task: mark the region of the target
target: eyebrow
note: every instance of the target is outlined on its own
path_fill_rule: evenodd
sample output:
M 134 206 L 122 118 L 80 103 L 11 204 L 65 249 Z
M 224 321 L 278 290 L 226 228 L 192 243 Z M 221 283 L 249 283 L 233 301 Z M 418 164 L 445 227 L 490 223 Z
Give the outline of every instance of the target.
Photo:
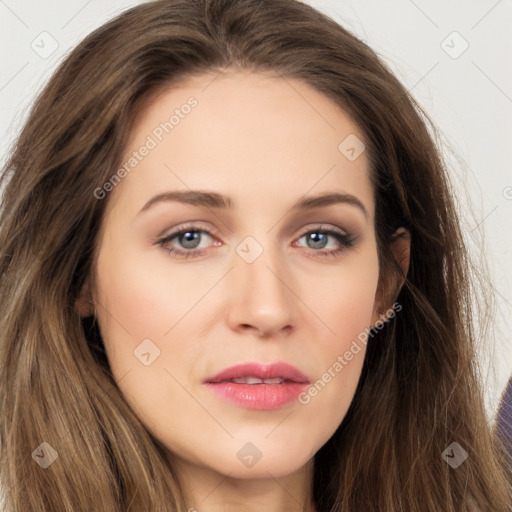
M 140 213 L 147 210 L 157 203 L 166 202 L 178 202 L 195 206 L 226 210 L 234 208 L 234 203 L 231 198 L 215 192 L 211 192 L 196 190 L 189 190 L 187 191 L 171 191 L 159 194 L 151 198 L 143 207 L 139 212 Z M 291 211 L 305 210 L 328 206 L 343 203 L 356 207 L 368 218 L 368 213 L 362 202 L 356 197 L 348 193 L 336 192 L 302 198 L 291 207 Z

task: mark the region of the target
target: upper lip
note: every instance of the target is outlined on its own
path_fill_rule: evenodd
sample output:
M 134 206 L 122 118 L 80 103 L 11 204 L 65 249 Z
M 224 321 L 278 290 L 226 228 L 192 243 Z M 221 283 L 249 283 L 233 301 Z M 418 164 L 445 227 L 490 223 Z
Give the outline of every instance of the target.
M 266 365 L 254 362 L 250 362 L 227 368 L 216 374 L 205 379 L 203 383 L 217 383 L 230 380 L 235 378 L 250 377 L 254 377 L 262 379 L 268 379 L 279 378 L 299 383 L 310 383 L 305 374 L 295 367 L 289 364 L 282 362 Z

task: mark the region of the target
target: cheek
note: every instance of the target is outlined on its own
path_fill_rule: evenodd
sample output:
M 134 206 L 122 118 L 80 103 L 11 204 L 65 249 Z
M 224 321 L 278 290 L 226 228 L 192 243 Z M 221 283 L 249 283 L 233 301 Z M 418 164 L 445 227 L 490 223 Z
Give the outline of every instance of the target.
M 348 343 L 355 338 L 371 324 L 375 301 L 379 271 L 378 258 L 375 250 L 365 250 L 367 251 L 351 255 L 345 263 L 335 267 L 333 272 L 327 273 L 316 283 L 320 286 L 313 287 L 315 279 L 310 279 L 308 289 L 313 291 L 308 294 L 308 303 L 313 311 L 318 312 L 318 317 L 325 325 L 330 334 L 319 339 L 326 339 L 325 352 L 332 354 L 332 350 L 340 350 Z
M 160 265 L 151 265 L 141 251 L 127 249 L 126 243 L 121 244 L 126 250 L 122 251 L 116 250 L 120 243 L 104 243 L 98 258 L 97 269 L 98 289 L 98 321 L 112 373 L 123 395 L 138 415 L 152 431 L 157 432 L 165 424 L 165 432 L 172 438 L 187 430 L 185 425 L 166 416 L 172 410 L 181 410 L 185 418 L 201 412 L 193 409 L 195 403 L 179 384 L 185 382 L 184 374 L 194 365 L 194 358 L 187 343 L 170 343 L 177 335 L 180 340 L 188 339 L 183 330 L 193 338 L 193 327 L 187 314 L 198 300 L 197 287 L 191 286 L 189 274 L 178 271 L 170 272 L 168 267 Z
M 322 312 L 319 316 L 328 330 L 324 329 L 325 335 L 317 337 L 317 344 L 314 356 L 318 357 L 317 364 L 318 371 L 315 381 L 298 400 L 310 410 L 310 414 L 317 415 L 327 430 L 332 433 L 342 420 L 352 400 L 358 383 L 366 352 L 367 335 L 371 324 L 378 278 L 378 261 L 376 253 L 369 253 L 359 260 L 358 264 L 340 270 L 338 278 L 332 280 L 330 285 L 323 288 L 323 292 L 314 294 L 317 310 Z
M 133 343 L 148 338 L 160 339 L 171 329 L 190 306 L 195 296 L 193 287 L 187 274 L 179 271 L 169 272 L 170 268 L 148 264 L 148 260 L 140 251 L 128 250 L 122 253 L 107 245 L 99 255 L 97 272 L 100 309 L 97 314 L 101 317 L 100 323 L 104 326 L 104 333 L 107 338 L 113 340 L 128 339 Z

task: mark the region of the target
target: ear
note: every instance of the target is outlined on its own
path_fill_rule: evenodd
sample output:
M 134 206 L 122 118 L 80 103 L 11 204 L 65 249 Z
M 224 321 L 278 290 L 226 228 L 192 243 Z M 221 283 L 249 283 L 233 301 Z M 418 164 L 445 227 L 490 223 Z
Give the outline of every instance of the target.
M 390 274 L 381 276 L 379 280 L 376 303 L 372 318 L 372 327 L 378 321 L 381 323 L 386 321 L 393 313 L 393 304 L 403 285 L 409 269 L 410 259 L 411 236 L 409 231 L 403 227 L 399 227 L 391 237 L 390 247 L 393 257 L 399 268 L 397 272 L 392 269 L 384 269 L 383 271 Z
M 398 287 L 398 292 L 405 282 L 405 278 L 409 270 L 411 237 L 410 233 L 405 227 L 399 227 L 391 237 L 391 245 L 390 245 L 394 258 L 399 265 L 402 273 L 402 275 L 399 280 Z
M 79 295 L 75 302 L 75 311 L 82 317 L 86 317 L 94 315 L 94 303 L 91 296 L 88 280 L 83 286 Z

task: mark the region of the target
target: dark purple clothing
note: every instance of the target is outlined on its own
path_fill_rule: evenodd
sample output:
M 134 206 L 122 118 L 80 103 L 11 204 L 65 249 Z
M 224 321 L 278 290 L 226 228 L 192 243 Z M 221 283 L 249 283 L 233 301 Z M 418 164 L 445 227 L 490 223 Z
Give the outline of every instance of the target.
M 508 382 L 506 389 L 502 396 L 497 418 L 497 424 L 498 432 L 504 439 L 507 452 L 508 452 L 510 463 L 512 466 L 512 376 Z

